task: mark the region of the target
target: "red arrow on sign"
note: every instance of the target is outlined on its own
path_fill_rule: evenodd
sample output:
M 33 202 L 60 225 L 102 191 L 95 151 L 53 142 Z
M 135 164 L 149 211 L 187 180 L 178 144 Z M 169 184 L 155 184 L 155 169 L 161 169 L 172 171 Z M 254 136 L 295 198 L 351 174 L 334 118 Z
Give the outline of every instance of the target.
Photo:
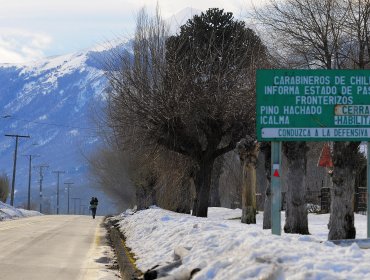
M 279 169 L 275 169 L 274 173 L 273 174 L 274 177 L 280 177 L 278 170 Z

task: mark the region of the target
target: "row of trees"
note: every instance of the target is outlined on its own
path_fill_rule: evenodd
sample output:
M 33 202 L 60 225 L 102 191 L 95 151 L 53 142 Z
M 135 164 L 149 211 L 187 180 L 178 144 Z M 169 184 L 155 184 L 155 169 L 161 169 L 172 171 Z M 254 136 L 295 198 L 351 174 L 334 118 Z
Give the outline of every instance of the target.
M 180 212 L 189 212 L 191 196 L 193 215 L 206 217 L 209 203 L 216 205 L 219 200 L 217 188 L 211 189 L 220 171 L 212 172 L 222 164 L 224 154 L 237 148 L 243 168 L 244 178 L 243 221 L 249 223 L 255 222 L 255 166 L 259 148 L 265 155 L 267 181 L 264 224 L 264 228 L 269 228 L 270 186 L 270 156 L 268 143 L 257 146 L 255 128 L 255 70 L 259 68 L 282 67 L 286 68 L 325 69 L 366 68 L 369 64 L 369 33 L 368 28 L 369 2 L 344 0 L 291 0 L 281 1 L 270 0 L 267 6 L 255 11 L 254 16 L 269 35 L 264 43 L 252 29 L 246 27 L 244 22 L 235 20 L 231 14 L 218 9 L 210 9 L 200 15 L 195 16 L 182 26 L 178 34 L 170 36 L 158 12 L 152 19 L 143 10 L 139 15 L 132 53 L 115 51 L 106 63 L 109 99 L 107 113 L 113 141 L 109 151 L 115 160 L 123 161 L 133 187 L 130 191 L 143 207 L 155 203 Z M 329 239 L 351 238 L 355 237 L 354 218 L 352 200 L 355 174 L 361 161 L 357 142 L 335 142 L 333 152 L 334 160 L 333 185 Z M 307 212 L 305 202 L 305 179 L 308 146 L 303 142 L 286 142 L 282 147 L 288 163 L 286 232 L 308 234 Z M 104 162 L 95 159 L 97 172 L 104 167 Z M 122 195 L 122 189 L 117 188 L 116 193 Z M 117 186 L 117 181 L 108 183 Z
M 255 12 L 256 17 L 267 29 L 274 42 L 277 57 L 287 66 L 294 68 L 317 69 L 364 69 L 369 68 L 370 58 L 370 0 L 289 0 L 283 1 L 269 0 L 267 6 Z M 355 238 L 353 199 L 355 186 L 355 176 L 361 166 L 362 157 L 359 151 L 360 142 L 335 142 L 333 146 L 333 153 L 334 171 L 332 175 L 333 188 L 331 194 L 331 214 L 329 224 L 329 239 Z M 307 147 L 305 143 L 290 142 L 284 144 L 284 150 L 289 162 L 289 172 L 287 206 L 294 214 L 287 212 L 287 222 L 285 226 L 285 231 L 308 233 L 307 218 L 304 195 L 305 185 L 304 181 L 297 178 L 304 178 L 306 166 L 306 157 L 297 155 L 306 155 Z
M 195 16 L 182 26 L 179 35 L 168 36 L 165 25 L 158 15 L 155 19 L 149 19 L 144 11 L 139 15 L 136 34 L 133 44 L 133 56 L 114 53 L 108 67 L 107 76 L 110 83 L 109 121 L 112 128 L 124 142 L 122 146 L 142 149 L 151 157 L 158 154 L 166 154 L 189 163 L 191 167 L 187 173 L 194 183 L 195 193 L 192 210 L 195 216 L 207 217 L 207 213 L 214 162 L 218 157 L 235 148 L 237 142 L 246 135 L 255 135 L 255 71 L 257 67 L 263 67 L 268 60 L 267 49 L 257 35 L 242 22 L 234 19 L 231 13 L 226 13 L 218 9 L 210 9 L 206 12 Z M 117 61 L 121 62 L 120 67 L 116 69 Z

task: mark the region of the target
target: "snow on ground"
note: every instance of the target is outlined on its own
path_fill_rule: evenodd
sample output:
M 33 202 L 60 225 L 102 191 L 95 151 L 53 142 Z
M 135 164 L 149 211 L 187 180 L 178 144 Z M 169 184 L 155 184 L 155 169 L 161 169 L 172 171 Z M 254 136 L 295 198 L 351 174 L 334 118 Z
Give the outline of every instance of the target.
M 97 273 L 95 271 L 96 276 L 97 277 L 93 279 L 102 280 L 114 280 L 121 279 L 120 272 L 118 269 L 118 264 L 114 263 L 115 258 L 115 254 L 113 250 L 110 246 L 100 246 L 97 255 L 102 256 L 94 261 L 100 263 L 100 267 Z
M 145 271 L 158 264 L 173 262 L 173 253 L 175 248 L 182 247 L 190 249 L 189 253 L 183 260 L 183 265 L 176 270 L 202 268 L 192 279 L 200 280 L 209 279 L 232 280 L 259 279 L 370 279 L 370 250 L 360 249 L 356 243 L 346 247 L 341 247 L 327 241 L 329 214 L 321 215 L 309 214 L 309 228 L 311 235 L 284 234 L 280 236 L 272 235 L 270 230 L 262 230 L 262 213 L 258 213 L 256 225 L 241 224 L 239 219 L 233 219 L 241 216 L 241 210 L 234 210 L 222 208 L 209 208 L 209 218 L 201 218 L 175 213 L 155 207 L 150 209 L 137 212 L 133 215 L 128 212 L 116 217 L 121 220 L 119 223 L 121 231 L 126 235 L 126 245 L 132 249 L 137 258 L 136 264 L 140 270 Z M 356 215 L 357 238 L 366 238 L 366 216 Z M 282 223 L 284 223 L 284 213 L 282 213 Z
M 101 226 L 96 229 L 95 235 L 95 239 L 90 248 L 84 266 L 85 268 L 80 277 L 79 280 L 114 280 L 121 279 L 115 254 L 112 247 L 110 246 L 106 237 L 106 230 Z
M 23 209 L 19 209 L 11 206 L 7 204 L 0 202 L 0 221 L 5 220 L 15 219 L 19 218 L 35 216 L 42 215 L 42 214 L 36 211 L 32 211 Z

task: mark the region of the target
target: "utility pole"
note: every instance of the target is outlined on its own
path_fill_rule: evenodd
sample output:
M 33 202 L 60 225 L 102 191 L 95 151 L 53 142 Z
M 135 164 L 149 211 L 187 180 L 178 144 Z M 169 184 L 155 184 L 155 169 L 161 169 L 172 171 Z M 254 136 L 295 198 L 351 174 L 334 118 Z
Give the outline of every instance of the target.
M 67 194 L 68 198 L 67 205 L 67 214 L 70 214 L 70 189 L 71 185 L 75 184 L 72 182 L 66 182 L 63 184 L 67 185 Z
M 80 205 L 81 209 L 82 207 L 82 212 L 80 209 L 81 214 L 84 215 L 85 215 L 85 210 L 87 207 L 87 205 Z
M 76 200 L 79 200 L 79 205 L 81 205 L 81 199 L 79 198 L 71 198 L 74 202 L 74 214 L 76 214 Z
M 56 173 L 57 175 L 57 210 L 56 208 L 57 212 L 56 210 L 57 214 L 56 212 L 57 216 L 59 213 L 59 182 L 60 174 L 62 174 L 66 172 L 64 171 L 54 171 L 51 173 Z
M 13 206 L 14 206 L 14 198 L 15 186 L 16 168 L 17 155 L 18 143 L 18 139 L 21 138 L 30 138 L 30 136 L 29 135 L 25 136 L 26 135 L 9 134 L 5 134 L 5 136 L 10 137 L 15 137 L 16 139 L 15 151 L 14 156 L 13 174 L 12 179 L 12 183 L 11 196 L 10 205 Z
M 31 190 L 31 175 L 32 157 L 39 157 L 39 155 L 33 155 L 29 154 L 31 155 L 23 155 L 29 157 L 29 173 L 28 190 L 28 194 L 27 209 L 30 210 L 30 202 L 31 204 L 30 200 L 31 194 L 30 196 Z
M 45 165 L 36 166 L 39 168 L 39 174 L 40 178 L 39 183 L 40 184 L 39 193 L 40 201 L 39 212 L 42 213 L 42 190 L 43 174 L 43 170 L 44 168 L 48 168 L 50 166 L 46 165 Z

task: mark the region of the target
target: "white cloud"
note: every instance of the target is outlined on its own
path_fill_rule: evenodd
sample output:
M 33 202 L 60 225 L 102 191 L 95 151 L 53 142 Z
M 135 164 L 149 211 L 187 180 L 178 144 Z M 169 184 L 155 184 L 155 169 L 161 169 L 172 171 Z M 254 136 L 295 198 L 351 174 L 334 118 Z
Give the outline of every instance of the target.
M 252 3 L 259 5 L 267 0 L 51 0 L 16 0 L 12 1 L 6 0 L 0 0 L 0 62 L 18 63 L 37 59 L 41 57 L 69 53 L 93 46 L 118 37 L 131 37 L 134 31 L 136 14 L 144 5 L 150 13 L 154 11 L 158 1 L 162 16 L 168 18 L 186 8 L 204 11 L 211 7 L 218 7 L 233 12 L 236 17 L 240 19 L 245 15 L 245 11 L 251 9 Z
M 20 29 L 0 28 L 0 62 L 9 63 L 20 63 L 35 60 L 44 57 L 44 50 L 51 44 L 52 40 L 50 36 L 45 34 L 40 33 L 36 33 L 25 30 Z
M 0 46 L 0 64 L 1 62 L 8 63 L 16 63 L 23 62 L 24 60 L 21 55 L 18 54 L 18 53 L 11 50 L 6 49 Z

